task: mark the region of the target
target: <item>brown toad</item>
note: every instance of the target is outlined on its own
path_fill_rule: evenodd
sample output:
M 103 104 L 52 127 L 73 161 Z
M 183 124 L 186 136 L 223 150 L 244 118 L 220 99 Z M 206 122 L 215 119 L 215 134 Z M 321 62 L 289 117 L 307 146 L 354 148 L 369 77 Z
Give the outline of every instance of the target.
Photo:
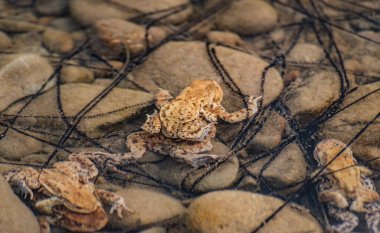
M 138 158 L 143 156 L 147 148 L 155 152 L 169 155 L 172 157 L 181 159 L 195 167 L 201 166 L 211 161 L 215 161 L 223 156 L 221 155 L 204 154 L 204 152 L 212 150 L 211 139 L 215 137 L 216 129 L 216 125 L 218 118 L 230 123 L 240 122 L 252 116 L 258 111 L 257 104 L 261 97 L 255 98 L 249 97 L 247 103 L 247 107 L 231 113 L 227 112 L 221 104 L 223 97 L 223 92 L 218 83 L 212 80 L 196 80 L 188 87 L 186 87 L 174 100 L 167 90 L 160 90 L 156 96 L 156 105 L 159 111 L 149 116 L 142 127 L 143 131 L 134 133 L 128 136 L 127 145 L 131 152 L 131 157 Z
M 322 181 L 319 186 L 319 190 L 318 197 L 320 201 L 328 203 L 329 215 L 344 223 L 334 225 L 329 228 L 333 232 L 350 232 L 359 224 L 358 219 L 351 211 L 366 213 L 366 220 L 369 227 L 374 232 L 380 232 L 378 221 L 372 221 L 375 219 L 370 216 L 379 216 L 380 210 L 378 203 L 380 196 L 375 190 L 373 182 L 367 176 L 373 173 L 367 168 L 362 166 L 358 166 L 356 161 L 350 148 L 346 146 L 343 142 L 333 139 L 328 139 L 320 142 L 316 147 L 314 151 L 314 157 L 321 168 L 315 172 L 319 172 L 322 167 L 327 166 L 321 173 Z M 349 210 L 344 210 L 349 207 Z M 345 147 L 346 149 L 342 151 Z
M 9 183 L 14 187 L 19 189 L 23 193 L 25 198 L 29 195 L 37 211 L 43 215 L 38 218 L 41 225 L 42 232 L 50 232 L 49 224 L 60 226 L 75 232 L 92 232 L 102 228 L 108 223 L 108 218 L 103 208 L 103 204 L 111 205 L 110 213 L 117 212 L 118 216 L 122 218 L 122 211 L 128 209 L 123 198 L 115 194 L 102 189 L 96 189 L 93 183 L 89 182 L 99 174 L 95 164 L 88 158 L 95 155 L 88 156 L 80 153 L 78 154 L 71 154 L 68 161 L 59 162 L 54 164 L 52 168 L 43 169 L 40 171 L 30 167 L 7 171 L 4 176 Z

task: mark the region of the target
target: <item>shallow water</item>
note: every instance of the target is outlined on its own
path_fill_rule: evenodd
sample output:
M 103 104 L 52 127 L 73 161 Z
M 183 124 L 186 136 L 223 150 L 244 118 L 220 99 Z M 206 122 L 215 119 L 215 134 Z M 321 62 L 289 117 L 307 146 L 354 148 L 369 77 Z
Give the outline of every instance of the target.
M 358 2 L 338 0 L 312 1 L 274 0 L 270 1 L 224 0 L 191 1 L 183 0 L 159 1 L 99 0 L 56 0 L 52 1 L 12 0 L 0 0 L 0 173 L 19 167 L 32 167 L 39 171 L 50 169 L 57 161 L 67 161 L 70 153 L 88 151 L 103 151 L 120 156 L 130 151 L 125 142 L 129 135 L 140 130 L 148 116 L 161 109 L 156 106 L 159 88 L 166 90 L 175 98 L 196 79 L 216 80 L 224 95 L 222 103 L 210 98 L 214 106 L 220 104 L 229 112 L 246 111 L 249 97 L 263 97 L 257 104 L 257 113 L 237 123 L 231 124 L 219 119 L 216 125 L 216 137 L 211 136 L 212 151 L 210 147 L 204 152 L 219 155 L 223 159 L 200 168 L 193 168 L 180 159 L 148 151 L 143 157 L 136 160 L 114 162 L 119 173 L 107 169 L 104 163 L 94 163 L 100 174 L 99 178 L 91 179 L 97 188 L 105 188 L 122 196 L 135 212 L 121 219 L 110 215 L 110 222 L 100 232 L 273 232 L 279 229 L 290 232 L 301 231 L 320 232 L 335 221 L 327 213 L 328 204 L 319 202 L 315 174 L 318 164 L 313 155 L 316 146 L 322 139 L 336 139 L 344 142 L 353 152 L 357 165 L 368 166 L 374 173 L 370 176 L 379 190 L 380 120 L 380 68 L 379 2 L 370 0 Z M 216 95 L 212 88 L 205 88 L 193 100 L 189 97 L 178 105 L 178 109 L 191 109 L 204 125 L 212 121 L 187 104 Z M 35 229 L 24 228 L 25 232 L 38 231 L 33 215 L 40 216 L 39 212 L 32 207 L 32 215 L 24 220 L 0 221 L 0 228 L 5 232 L 13 231 L 16 223 L 26 226 L 32 222 Z M 261 200 L 257 193 L 265 195 L 263 201 L 252 206 L 242 204 L 237 200 L 244 200 L 247 191 L 252 195 L 252 200 Z M 201 143 L 188 140 L 168 139 L 176 145 L 185 145 L 195 151 Z M 360 222 L 353 232 L 369 232 L 363 215 L 358 214 Z M 311 215 L 295 211 L 290 202 L 307 209 Z M 68 232 L 59 226 L 51 228 L 53 232 Z M 30 208 L 34 203 L 19 196 Z M 178 111 L 180 121 L 185 121 L 183 112 Z M 235 194 L 237 198 L 236 203 L 227 201 Z M 282 208 L 292 214 L 281 215 Z M 216 191 L 221 194 L 207 200 Z M 7 215 L 0 210 L 0 219 Z M 206 106 L 200 111 L 208 111 Z M 298 224 L 288 224 L 295 220 Z

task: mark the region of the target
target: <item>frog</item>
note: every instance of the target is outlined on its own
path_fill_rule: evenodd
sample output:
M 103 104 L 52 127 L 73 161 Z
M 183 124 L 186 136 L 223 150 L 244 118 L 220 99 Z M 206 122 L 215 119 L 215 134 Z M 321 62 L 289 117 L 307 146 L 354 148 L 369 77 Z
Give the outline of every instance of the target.
M 38 218 L 41 226 L 41 232 L 46 233 L 50 232 L 50 225 L 54 225 L 65 228 L 74 232 L 92 232 L 102 229 L 108 222 L 108 217 L 104 209 L 103 205 L 111 205 L 110 214 L 116 212 L 118 217 L 122 218 L 122 212 L 132 212 L 127 206 L 123 197 L 103 189 L 96 189 L 92 180 L 98 176 L 98 170 L 95 163 L 91 159 L 97 156 L 95 154 L 75 153 L 68 156 L 68 160 L 55 163 L 52 167 L 46 168 L 40 170 L 30 167 L 23 167 L 8 171 L 3 174 L 4 178 L 10 183 L 12 187 L 19 191 L 25 199 L 30 198 L 36 211 L 41 214 Z
M 315 160 L 317 161 L 319 168 L 314 172 L 321 175 L 317 178 L 321 181 L 318 188 L 318 199 L 323 203 L 327 203 L 329 215 L 338 220 L 342 221 L 342 223 L 330 226 L 330 231 L 335 232 L 351 232 L 359 223 L 358 217 L 352 212 L 365 213 L 369 216 L 378 215 L 372 209 L 377 206 L 380 199 L 380 195 L 375 190 L 375 186 L 368 176 L 372 175 L 372 171 L 366 167 L 358 165 L 351 149 L 345 143 L 335 139 L 325 139 L 318 143 L 313 152 Z M 368 225 L 374 225 L 373 221 L 367 219 Z M 380 232 L 380 228 L 373 232 Z
M 227 155 L 210 154 L 206 153 L 212 149 L 212 140 L 216 134 L 216 125 L 219 118 L 228 123 L 235 123 L 243 121 L 251 117 L 258 112 L 258 104 L 261 96 L 257 97 L 249 96 L 247 100 L 247 107 L 231 113 L 227 112 L 222 105 L 223 95 L 223 90 L 216 81 L 204 79 L 199 80 L 194 80 L 191 85 L 183 89 L 175 99 L 167 90 L 161 89 L 156 93 L 156 106 L 159 111 L 156 110 L 152 115 L 147 114 L 147 119 L 142 126 L 142 130 L 131 134 L 127 138 L 127 146 L 131 152 L 129 156 L 134 159 L 140 158 L 145 154 L 146 149 L 178 159 L 196 168 L 207 165 L 218 160 L 222 159 Z

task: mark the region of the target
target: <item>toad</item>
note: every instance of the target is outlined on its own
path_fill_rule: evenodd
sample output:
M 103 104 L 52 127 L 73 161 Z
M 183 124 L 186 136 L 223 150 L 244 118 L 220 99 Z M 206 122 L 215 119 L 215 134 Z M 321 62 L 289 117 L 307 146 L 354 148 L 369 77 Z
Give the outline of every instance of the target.
M 94 184 L 90 181 L 98 175 L 98 171 L 95 165 L 89 158 L 96 155 L 87 156 L 89 155 L 81 153 L 77 154 L 71 154 L 68 161 L 57 162 L 50 168 L 43 169 L 40 171 L 30 167 L 21 168 L 8 171 L 2 175 L 10 184 L 14 188 L 21 192 L 25 198 L 29 197 L 32 202 L 35 209 L 40 213 L 39 222 L 41 226 L 41 232 L 45 233 L 50 232 L 50 224 L 62 227 L 75 232 L 93 232 L 101 229 L 107 224 L 108 220 L 107 214 L 104 210 L 103 205 L 111 205 L 110 213 L 116 212 L 121 219 L 123 210 L 130 211 L 126 205 L 123 198 L 111 192 L 101 189 L 96 189 Z
M 370 209 L 374 207 L 380 199 L 379 195 L 375 190 L 374 184 L 367 176 L 372 173 L 369 169 L 363 166 L 359 166 L 356 161 L 350 148 L 346 146 L 343 142 L 333 139 L 328 139 L 320 142 L 316 147 L 314 151 L 314 156 L 320 168 L 326 167 L 320 175 L 323 177 L 319 187 L 318 197 L 321 202 L 328 203 L 330 216 L 331 215 L 344 223 L 332 226 L 333 232 L 351 232 L 358 224 L 358 218 L 350 211 L 368 213 L 373 215 L 375 213 L 369 213 Z M 367 218 L 367 224 L 371 224 Z M 350 210 L 344 210 L 348 208 Z
M 146 121 L 142 127 L 143 131 L 133 133 L 128 136 L 127 141 L 127 146 L 131 151 L 130 156 L 136 159 L 142 157 L 147 149 L 182 160 L 194 167 L 198 167 L 225 157 L 227 155 L 218 155 L 205 153 L 212 149 L 211 140 L 215 137 L 217 120 L 220 119 L 229 123 L 234 123 L 242 121 L 251 117 L 258 111 L 258 102 L 262 97 L 247 97 L 247 107 L 231 113 L 227 112 L 221 104 L 223 97 L 223 91 L 216 81 L 210 80 L 195 80 L 187 87 L 174 99 L 167 90 L 160 90 L 156 95 L 156 106 L 159 110 L 148 116 Z

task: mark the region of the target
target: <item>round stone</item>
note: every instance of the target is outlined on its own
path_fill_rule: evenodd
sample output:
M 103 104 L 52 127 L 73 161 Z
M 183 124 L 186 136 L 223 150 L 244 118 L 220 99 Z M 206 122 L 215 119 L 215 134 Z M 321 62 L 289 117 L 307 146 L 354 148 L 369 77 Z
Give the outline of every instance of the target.
M 149 91 L 155 92 L 160 88 L 168 90 L 174 96 L 178 95 L 184 88 L 190 85 L 193 80 L 202 79 L 210 79 L 218 82 L 223 90 L 224 94 L 223 106 L 229 111 L 241 109 L 243 105 L 242 99 L 227 86 L 223 79 L 216 71 L 207 53 L 206 44 L 199 42 L 169 42 L 151 54 L 145 62 L 134 70 L 132 80 Z M 261 58 L 228 48 L 221 46 L 215 46 L 215 51 L 218 58 L 225 69 L 242 92 L 245 95 L 260 96 L 260 85 L 264 69 L 268 66 L 268 63 L 262 60 Z M 280 75 L 276 69 L 272 68 L 267 71 L 265 78 L 263 104 L 267 105 L 278 97 L 283 87 L 283 82 Z
M 271 30 L 276 25 L 278 17 L 276 10 L 269 4 L 265 1 L 259 0 L 243 0 L 239 1 L 234 1 L 231 6 L 226 12 L 221 15 L 217 21 L 217 27 L 221 29 L 228 30 L 239 34 L 246 35 L 250 35 L 265 32 Z
M 58 53 L 67 53 L 74 49 L 75 44 L 70 34 L 64 31 L 55 29 L 46 29 L 43 35 L 43 42 L 44 44 L 50 51 Z
M 0 176 L 0 223 L 0 231 L 6 233 L 4 232 L 30 233 L 40 233 L 40 228 L 37 220 L 30 209 L 27 208 L 14 193 L 6 181 Z
M 283 201 L 273 197 L 260 194 L 241 191 L 219 191 L 206 194 L 192 201 L 188 209 L 185 219 L 185 223 L 189 232 L 204 233 L 242 233 L 251 232 L 257 228 L 264 220 L 283 204 Z M 259 232 L 264 233 L 277 232 L 288 233 L 301 232 L 322 233 L 323 231 L 316 220 L 308 213 L 306 209 L 297 209 L 290 206 L 285 206 L 272 220 L 267 222 Z
M 123 217 L 121 220 L 115 212 L 110 219 L 110 225 L 114 228 L 123 229 L 123 231 L 137 229 L 146 226 L 150 226 L 162 222 L 176 221 L 184 215 L 186 209 L 179 200 L 160 192 L 152 190 L 139 188 L 129 188 L 125 189 L 118 189 L 116 193 L 124 198 L 127 206 L 134 212 L 131 213 L 127 212 L 123 212 Z

